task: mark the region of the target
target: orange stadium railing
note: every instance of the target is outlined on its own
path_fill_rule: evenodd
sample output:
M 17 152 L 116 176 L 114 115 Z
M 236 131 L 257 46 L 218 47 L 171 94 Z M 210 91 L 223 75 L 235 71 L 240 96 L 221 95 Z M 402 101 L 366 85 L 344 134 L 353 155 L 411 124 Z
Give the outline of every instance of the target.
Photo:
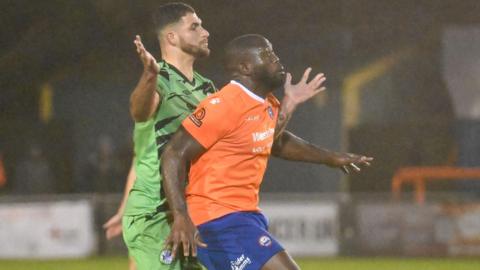
M 429 181 L 452 180 L 461 180 L 465 179 L 480 180 L 480 167 L 472 168 L 440 166 L 436 167 L 407 167 L 399 169 L 392 178 L 392 192 L 395 199 L 400 199 L 403 184 L 413 184 L 415 196 L 415 201 L 420 204 L 425 203 L 426 182 Z

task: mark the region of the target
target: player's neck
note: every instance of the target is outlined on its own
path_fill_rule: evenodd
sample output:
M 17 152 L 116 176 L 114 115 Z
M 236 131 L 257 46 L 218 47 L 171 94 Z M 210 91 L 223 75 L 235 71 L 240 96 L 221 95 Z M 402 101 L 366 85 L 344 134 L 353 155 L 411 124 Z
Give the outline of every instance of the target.
M 267 98 L 266 97 L 272 90 L 265 87 L 255 82 L 248 77 L 240 76 L 232 78 L 236 81 L 240 83 L 248 89 L 257 95 L 263 98 Z
M 187 78 L 191 81 L 193 80 L 193 65 L 195 61 L 194 57 L 188 54 L 182 53 L 166 53 L 162 55 L 163 60 L 167 62 L 169 64 L 174 66 Z

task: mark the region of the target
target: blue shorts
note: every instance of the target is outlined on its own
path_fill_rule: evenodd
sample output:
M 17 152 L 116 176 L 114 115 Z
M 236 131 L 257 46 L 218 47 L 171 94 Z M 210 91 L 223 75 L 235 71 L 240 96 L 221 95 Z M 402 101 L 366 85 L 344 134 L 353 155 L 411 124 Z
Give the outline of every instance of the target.
M 198 247 L 198 258 L 202 264 L 210 270 L 225 270 L 229 269 L 236 270 L 259 270 L 273 256 L 284 249 L 268 232 L 268 224 L 267 220 L 263 214 L 255 212 L 236 212 L 200 225 L 198 229 L 203 241 L 209 246 L 205 248 Z

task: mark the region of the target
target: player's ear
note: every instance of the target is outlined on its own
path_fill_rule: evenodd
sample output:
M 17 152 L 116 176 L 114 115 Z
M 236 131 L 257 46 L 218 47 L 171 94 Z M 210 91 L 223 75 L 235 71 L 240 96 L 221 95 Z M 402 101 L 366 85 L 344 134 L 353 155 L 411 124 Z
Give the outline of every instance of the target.
M 253 72 L 253 67 L 252 63 L 251 63 L 247 61 L 241 61 L 243 62 L 239 62 L 238 65 L 237 69 L 239 72 L 241 74 L 245 76 L 251 76 Z
M 178 35 L 173 31 L 167 31 L 163 34 L 165 34 L 165 38 L 168 44 L 173 45 L 171 46 L 176 46 L 178 43 Z

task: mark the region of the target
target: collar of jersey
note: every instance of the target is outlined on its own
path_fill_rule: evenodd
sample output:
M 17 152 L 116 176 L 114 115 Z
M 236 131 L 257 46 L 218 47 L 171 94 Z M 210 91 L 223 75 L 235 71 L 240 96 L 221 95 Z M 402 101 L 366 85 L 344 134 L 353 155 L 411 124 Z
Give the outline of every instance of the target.
M 180 70 L 173 65 L 169 63 L 164 60 L 160 60 L 163 62 L 171 69 L 176 73 L 183 78 L 186 83 L 187 81 L 190 85 L 194 86 L 195 84 L 195 77 L 190 81 Z
M 231 83 L 238 86 L 248 95 L 252 98 L 262 103 L 265 103 L 265 99 L 257 95 L 251 91 L 243 85 L 240 83 L 234 80 L 231 80 L 230 83 Z

